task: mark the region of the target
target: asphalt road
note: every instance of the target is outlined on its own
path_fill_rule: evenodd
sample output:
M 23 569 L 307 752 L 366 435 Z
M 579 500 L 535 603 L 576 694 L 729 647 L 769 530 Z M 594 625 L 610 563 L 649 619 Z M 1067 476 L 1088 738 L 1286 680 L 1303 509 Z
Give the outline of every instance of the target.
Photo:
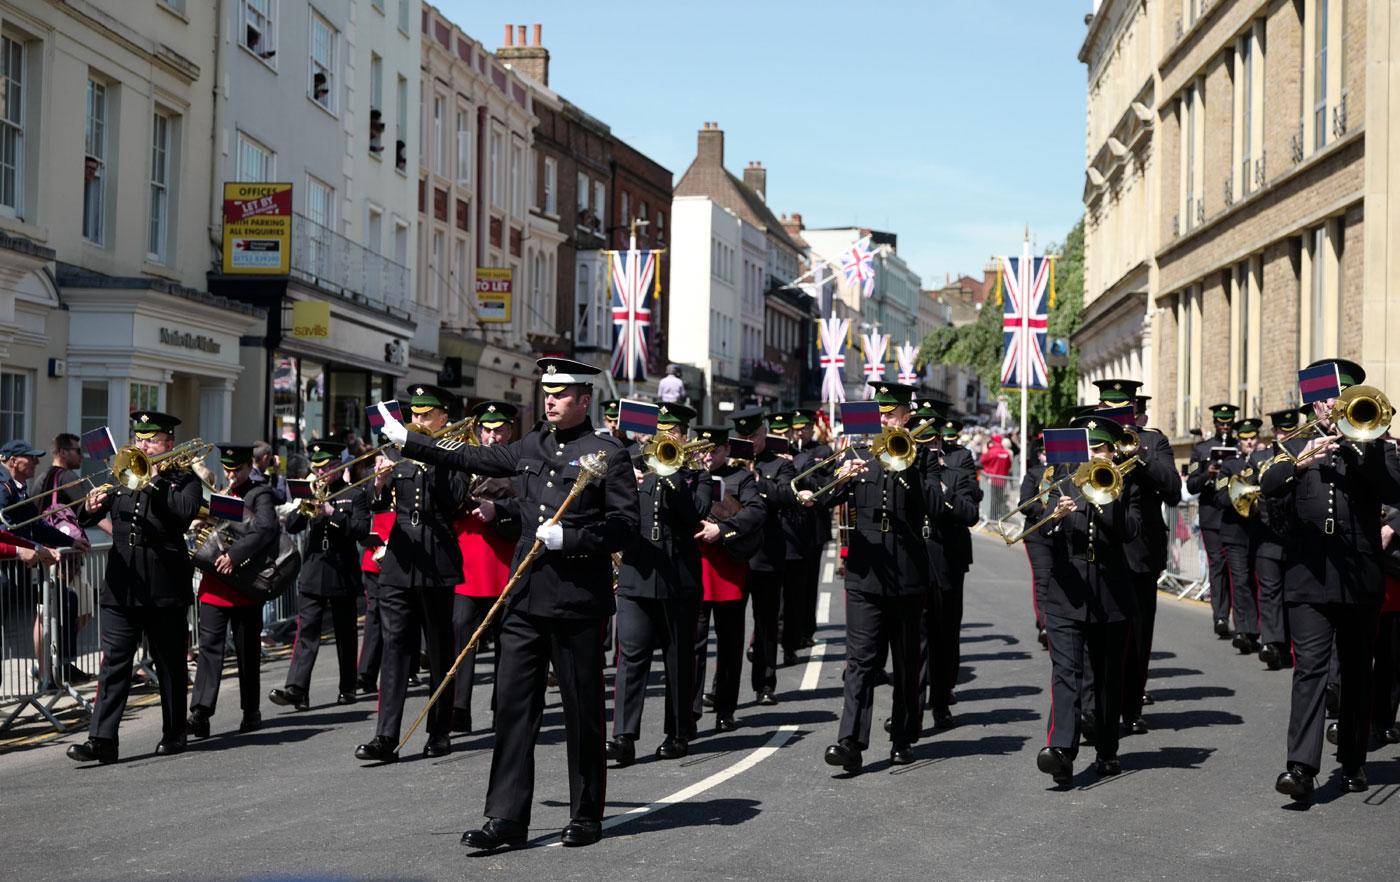
M 1044 742 L 1049 662 L 1033 637 L 1025 557 L 990 540 L 979 540 L 968 589 L 956 729 L 924 736 L 912 766 L 889 767 L 884 736 L 877 731 L 862 774 L 847 776 L 821 762 L 838 724 L 843 654 L 842 593 L 831 583 L 830 621 L 819 632 L 821 658 L 779 671 L 779 706 L 758 707 L 745 687 L 737 732 L 719 736 L 708 728 L 685 760 L 665 762 L 650 758 L 661 737 L 658 663 L 636 766 L 609 772 L 609 826 L 602 843 L 581 850 L 550 847 L 569 815 L 558 693 L 551 693 L 539 744 L 532 848 L 477 858 L 457 843 L 462 830 L 480 825 L 492 736 L 460 736 L 451 757 L 364 768 L 351 754 L 372 732 L 373 702 L 335 707 L 332 651 L 317 661 L 312 709 L 298 714 L 264 704 L 265 728 L 256 734 L 237 736 L 236 687 L 226 680 L 212 738 L 177 758 L 150 755 L 159 735 L 159 711 L 149 707 L 133 712 L 122 727 L 123 762 L 114 766 L 77 767 L 62 755 L 73 735 L 0 756 L 0 879 L 44 880 L 342 878 L 388 880 L 492 878 L 698 880 L 840 880 L 908 877 L 962 879 L 1353 879 L 1394 875 L 1400 824 L 1400 750 L 1392 745 L 1371 758 L 1369 793 L 1345 794 L 1327 782 L 1309 810 L 1292 809 L 1271 787 L 1283 764 L 1289 676 L 1240 657 L 1211 633 L 1207 607 L 1162 598 L 1146 735 L 1123 739 L 1121 776 L 1099 782 L 1090 768 L 1092 749 L 1082 750 L 1074 789 L 1058 792 L 1035 767 L 1035 752 Z M 263 690 L 281 684 L 286 662 L 264 665 Z M 877 691 L 876 721 L 887 716 L 889 689 Z M 476 719 L 485 720 L 488 689 L 478 689 Z M 421 690 L 410 697 L 410 716 L 426 698 Z

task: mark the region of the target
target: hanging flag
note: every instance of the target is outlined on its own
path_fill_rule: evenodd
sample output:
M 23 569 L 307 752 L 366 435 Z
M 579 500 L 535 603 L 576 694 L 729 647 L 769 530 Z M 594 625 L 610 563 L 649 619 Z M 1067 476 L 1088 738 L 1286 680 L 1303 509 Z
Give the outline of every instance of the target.
M 80 442 L 84 455 L 88 458 L 98 460 L 105 460 L 116 454 L 116 447 L 109 428 L 105 426 L 81 434 Z
M 867 384 L 866 393 L 867 399 L 873 395 L 873 384 L 883 380 L 886 368 L 885 361 L 885 356 L 890 340 L 890 335 L 872 334 L 862 334 L 862 344 L 864 359 L 864 364 L 863 368 Z
M 850 320 L 833 317 L 817 320 L 821 352 L 819 361 L 823 376 L 822 383 L 822 401 L 829 403 L 840 403 L 846 400 L 843 381 L 845 362 L 845 349 Z
M 650 436 L 656 433 L 659 409 L 657 405 L 645 402 L 628 399 L 622 399 L 619 403 L 618 420 L 619 428 L 625 432 L 630 432 Z
M 865 236 L 852 245 L 842 257 L 841 267 L 847 281 L 851 287 L 861 291 L 863 297 L 868 298 L 874 294 L 875 274 L 873 259 L 874 255 L 869 236 Z
M 1024 382 L 1026 389 L 1043 391 L 1048 388 L 1048 368 L 1046 360 L 1046 340 L 1048 328 L 1048 310 L 1053 298 L 1053 257 L 1032 257 L 1027 265 L 1024 258 L 1002 257 L 998 266 L 997 292 L 1004 308 L 1003 331 L 1005 349 L 1001 372 L 1001 386 L 1006 387 L 1020 387 L 1023 382 L 1020 372 L 1023 350 L 1026 350 L 1028 370 Z M 1027 336 L 1023 339 L 1023 317 Z
M 896 380 L 900 383 L 910 385 L 918 385 L 919 377 L 915 367 L 918 349 L 906 340 L 904 344 L 895 347 L 895 358 L 899 368 Z
M 875 434 L 881 431 L 879 404 L 874 401 L 844 402 L 840 408 L 843 431 L 845 435 L 864 434 Z
M 648 340 L 650 333 L 652 292 L 659 281 L 657 274 L 657 251 L 633 250 L 610 252 L 609 274 L 612 292 L 612 317 L 614 329 L 614 340 L 611 370 L 613 378 L 631 381 L 647 379 Z
M 1329 362 L 1298 371 L 1298 382 L 1303 404 L 1310 404 L 1317 401 L 1323 401 L 1339 397 L 1341 393 L 1340 375 L 1336 362 Z
M 1090 459 L 1088 429 L 1061 428 L 1043 430 L 1043 440 L 1047 465 L 1084 463 Z

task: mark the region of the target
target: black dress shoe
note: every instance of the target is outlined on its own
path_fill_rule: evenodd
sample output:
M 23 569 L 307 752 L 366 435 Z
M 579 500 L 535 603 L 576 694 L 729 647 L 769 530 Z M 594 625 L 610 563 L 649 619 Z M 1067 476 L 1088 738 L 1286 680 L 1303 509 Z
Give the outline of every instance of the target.
M 1149 692 L 1144 692 L 1142 696 L 1142 704 L 1146 706 L 1155 704 L 1155 699 Z
M 1037 768 L 1042 772 L 1050 775 L 1055 784 L 1062 786 L 1067 786 L 1071 784 L 1073 779 L 1073 760 L 1064 748 L 1054 747 L 1044 747 L 1037 753 Z
M 656 750 L 655 754 L 658 759 L 667 760 L 682 758 L 688 755 L 688 742 L 684 739 L 669 735 Z
M 828 747 L 824 755 L 825 762 L 829 765 L 840 767 L 848 773 L 855 773 L 860 770 L 862 762 L 861 751 L 854 739 L 847 737 Z
M 1240 633 L 1236 633 L 1232 640 L 1232 644 L 1241 654 L 1246 655 L 1253 654 L 1259 651 L 1260 645 L 1255 635 Z
M 191 711 L 187 719 L 187 733 L 190 737 L 201 738 L 208 738 L 210 734 L 210 715 L 204 708 L 196 706 Z
M 573 819 L 561 832 L 560 842 L 567 847 L 575 847 L 591 845 L 598 842 L 601 838 L 601 822 L 592 820 Z
M 337 694 L 336 705 L 351 705 L 357 702 L 357 696 L 352 692 L 341 692 Z
M 802 648 L 811 648 L 815 646 L 816 642 L 814 638 L 808 637 L 802 641 Z
M 185 752 L 187 745 L 187 739 L 185 735 L 181 735 L 173 738 L 163 738 L 158 743 L 155 749 L 155 755 L 176 755 Z
M 798 664 L 798 657 L 795 652 L 785 651 L 783 655 L 782 667 L 791 667 Z
M 953 690 L 949 689 L 946 694 L 944 704 L 951 706 L 957 704 L 957 698 Z
M 891 765 L 908 765 L 914 762 L 914 758 L 911 748 L 906 745 L 896 744 L 891 746 L 890 759 Z
M 1214 632 L 1220 639 L 1225 639 L 1230 637 L 1230 631 L 1228 621 L 1222 617 L 1214 621 Z
M 1130 735 L 1138 735 L 1147 734 L 1148 728 L 1144 720 L 1140 717 L 1130 721 L 1124 721 L 1122 725 L 1123 734 Z
M 407 680 L 407 688 L 416 688 L 422 685 L 422 681 L 417 674 L 411 674 Z
M 771 706 L 779 704 L 773 690 L 764 690 L 758 694 L 757 703 L 764 706 Z
M 1345 767 L 1340 771 L 1339 779 L 1343 790 L 1347 792 L 1365 792 L 1368 788 L 1368 783 L 1363 767 L 1358 766 L 1349 768 Z
M 72 685 L 82 685 L 94 679 L 94 675 L 80 669 L 74 664 L 70 662 L 65 665 L 64 670 L 64 676 L 67 682 Z
M 289 686 L 284 688 L 275 688 L 270 691 L 268 697 L 272 703 L 281 706 L 291 706 L 298 710 L 303 711 L 309 709 L 309 697 L 306 691 L 294 686 Z
M 1339 734 L 1338 722 L 1334 720 L 1327 723 L 1325 731 L 1325 735 L 1327 742 L 1333 745 L 1338 745 Z
M 751 642 L 746 649 L 746 660 L 752 663 L 754 660 L 754 648 Z
M 1277 792 L 1289 796 L 1297 802 L 1308 802 L 1312 800 L 1315 784 L 1313 775 L 1306 767 L 1299 763 L 1289 763 L 1286 771 L 1280 774 L 1276 781 L 1275 788 Z
M 715 702 L 715 697 L 713 692 L 704 692 L 701 699 L 703 707 L 713 707 Z
M 377 735 L 368 742 L 357 747 L 355 751 L 356 759 L 367 762 L 391 763 L 397 761 L 398 755 L 395 742 L 386 737 Z
M 883 726 L 884 730 L 887 734 L 892 732 L 892 718 L 888 717 L 884 720 Z
M 606 742 L 605 747 L 606 758 L 615 762 L 618 767 L 626 767 L 632 765 L 635 761 L 635 744 L 631 739 L 619 736 Z
M 1042 627 L 1037 629 L 1037 639 L 1042 648 L 1048 650 L 1049 646 L 1048 635 L 1046 629 Z
M 736 730 L 737 726 L 733 717 L 717 717 L 715 727 L 716 733 L 732 732 Z
M 952 728 L 954 724 L 953 716 L 949 710 L 943 708 L 933 710 L 933 717 L 934 729 L 940 731 Z
M 1269 670 L 1277 670 L 1281 665 L 1282 658 L 1278 644 L 1274 643 L 1265 643 L 1260 647 L 1259 654 L 1259 659 L 1267 666 Z
M 489 818 L 481 829 L 464 832 L 461 838 L 461 845 L 480 850 L 493 850 L 504 847 L 518 848 L 525 844 L 528 833 L 527 827 L 519 822 L 496 818 Z
M 249 733 L 260 729 L 262 724 L 262 718 L 259 711 L 250 711 L 244 713 L 239 725 L 239 733 Z
M 471 713 L 469 709 L 459 708 L 454 708 L 452 713 L 451 726 L 451 731 L 461 733 L 470 733 L 472 729 Z
M 1393 726 L 1380 732 L 1379 737 L 1383 742 L 1390 744 L 1400 744 L 1400 726 Z
M 114 763 L 118 761 L 118 748 L 115 742 L 104 739 L 91 738 L 81 743 L 70 745 L 67 749 L 66 754 L 68 758 L 76 762 L 98 762 L 104 764 Z
M 1327 715 L 1331 717 L 1338 717 L 1340 706 L 1340 696 L 1339 687 L 1335 685 L 1328 685 L 1325 689 L 1325 710 Z
M 1120 760 L 1116 757 L 1111 758 L 1101 758 L 1096 761 L 1095 766 L 1095 772 L 1100 777 L 1116 776 L 1122 772 Z
M 373 679 L 363 675 L 357 677 L 356 684 L 356 691 L 362 693 L 372 693 L 377 692 L 377 682 Z
M 1093 746 L 1096 741 L 1096 725 L 1093 717 L 1085 715 L 1081 717 L 1081 740 L 1083 744 Z
M 449 755 L 452 748 L 449 736 L 445 735 L 430 735 L 427 740 L 423 749 L 422 756 L 430 758 L 437 758 Z

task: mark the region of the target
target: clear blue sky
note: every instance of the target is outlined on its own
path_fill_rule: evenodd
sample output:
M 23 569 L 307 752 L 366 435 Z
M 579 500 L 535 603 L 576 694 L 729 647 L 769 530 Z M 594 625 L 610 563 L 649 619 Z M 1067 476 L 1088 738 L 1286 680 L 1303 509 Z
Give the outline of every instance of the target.
M 768 202 L 776 214 L 801 212 L 808 227 L 860 224 L 898 233 L 900 253 L 930 288 L 948 273 L 978 273 L 989 254 L 1019 252 L 1024 223 L 1038 245 L 1061 240 L 1082 212 L 1086 72 L 1076 55 L 1086 32 L 1087 0 L 1005 0 L 837 3 L 826 0 L 694 0 L 640 3 L 515 0 L 509 3 L 442 0 L 441 11 L 492 50 L 501 45 L 504 23 L 543 24 L 544 43 L 551 53 L 550 85 L 564 97 L 610 125 L 615 133 L 680 176 L 694 156 L 696 132 L 706 120 L 718 121 L 726 134 L 726 165 L 737 175 L 749 160 L 761 160 L 768 170 Z

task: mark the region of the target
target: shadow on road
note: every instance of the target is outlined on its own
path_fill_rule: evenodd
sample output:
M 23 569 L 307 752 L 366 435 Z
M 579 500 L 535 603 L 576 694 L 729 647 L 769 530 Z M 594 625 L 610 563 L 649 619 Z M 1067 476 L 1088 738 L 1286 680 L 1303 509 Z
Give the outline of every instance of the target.
M 1000 641 L 1008 646 L 1016 645 L 1022 642 L 1017 638 L 1009 634 L 989 633 L 962 636 L 960 642 L 964 644 L 971 643 L 991 641 Z
M 1144 714 L 1144 718 L 1151 729 L 1179 731 L 1194 728 L 1224 725 L 1241 725 L 1244 721 L 1238 714 L 1227 711 L 1204 709 L 1188 711 Z
M 1187 746 L 1175 747 L 1160 747 L 1155 751 L 1124 753 L 1120 756 L 1125 769 L 1198 769 L 1217 750 L 1213 748 L 1191 747 Z
M 966 654 L 961 655 L 962 662 L 1027 660 L 1033 657 L 1029 652 L 1014 650 L 1008 650 L 999 652 Z
M 1037 711 L 1025 708 L 1003 708 L 994 710 L 964 713 L 954 713 L 954 721 L 959 726 L 984 726 L 1011 723 L 1029 722 L 1041 719 L 1041 714 Z
M 1210 698 L 1226 698 L 1236 696 L 1236 691 L 1232 688 L 1220 686 L 1199 686 L 1195 687 L 1182 687 L 1150 690 L 1153 698 L 1158 701 L 1192 701 Z
M 1194 676 L 1203 675 L 1202 671 L 1198 669 L 1178 667 L 1164 667 L 1160 668 L 1150 668 L 1148 678 L 1149 680 L 1186 676 Z M 1156 690 L 1152 690 L 1154 695 L 1158 694 Z
M 1024 697 L 1041 694 L 1044 690 L 1040 687 L 1027 685 L 1010 685 L 1001 687 L 990 687 L 959 690 L 957 694 L 959 702 L 989 701 L 1019 697 Z

